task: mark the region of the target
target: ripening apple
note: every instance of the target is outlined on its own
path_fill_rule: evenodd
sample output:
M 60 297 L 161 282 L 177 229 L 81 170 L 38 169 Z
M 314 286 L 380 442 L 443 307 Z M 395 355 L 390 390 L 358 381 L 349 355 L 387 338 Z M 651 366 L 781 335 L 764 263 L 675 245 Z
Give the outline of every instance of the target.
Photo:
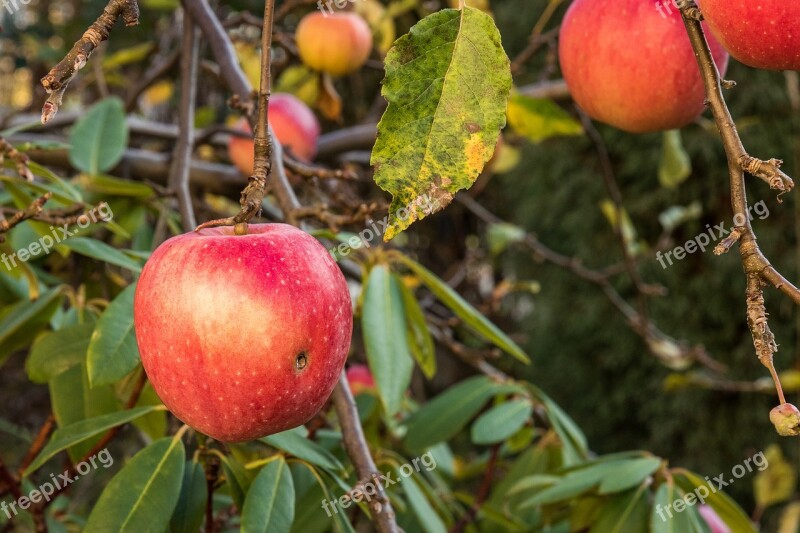
M 796 0 L 760 0 L 756 1 L 700 0 L 699 4 L 705 20 L 713 34 L 734 58 L 751 67 L 775 70 L 800 70 L 800 3 Z
M 237 236 L 230 227 L 206 229 L 174 237 L 157 248 L 146 264 L 136 287 L 134 310 L 135 333 L 145 371 L 159 397 L 175 416 L 200 432 L 223 442 L 237 442 L 259 438 L 301 425 L 311 419 L 326 402 L 343 369 L 351 341 L 352 315 L 350 294 L 343 275 L 325 248 L 308 234 L 285 224 L 250 225 L 247 235 Z
M 559 57 L 564 78 L 575 102 L 592 118 L 629 132 L 640 133 L 679 128 L 694 121 L 704 110 L 704 85 L 694 54 L 678 9 L 668 5 L 640 0 L 575 0 L 567 11 L 560 30 Z M 715 39 L 709 36 L 711 51 L 718 68 L 724 74 L 729 56 Z
M 370 391 L 374 391 L 376 387 L 376 382 L 368 366 L 361 364 L 354 364 L 347 369 L 346 376 L 352 393 L 355 395 Z
M 295 156 L 303 161 L 310 162 L 316 154 L 318 140 L 320 133 L 320 125 L 312 110 L 303 102 L 291 94 L 285 93 L 275 93 L 271 95 L 268 107 L 269 111 L 269 122 L 278 141 Z M 228 145 L 228 154 L 230 159 L 241 172 L 248 176 L 252 175 L 254 163 L 254 144 L 252 139 L 231 136 Z M 237 125 L 240 130 L 252 133 L 250 126 L 246 119 L 241 119 Z
M 364 65 L 370 54 L 373 44 L 373 37 L 370 27 L 362 17 L 351 12 L 324 13 L 316 11 L 304 16 L 297 28 L 295 36 L 299 54 L 304 64 L 313 69 L 336 76 L 341 76 L 354 72 Z

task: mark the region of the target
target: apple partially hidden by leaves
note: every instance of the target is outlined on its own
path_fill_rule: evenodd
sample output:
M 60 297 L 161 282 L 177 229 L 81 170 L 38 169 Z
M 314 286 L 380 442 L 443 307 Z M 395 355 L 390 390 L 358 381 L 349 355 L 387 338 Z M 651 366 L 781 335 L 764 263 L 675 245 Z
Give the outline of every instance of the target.
M 135 331 L 144 369 L 161 400 L 182 421 L 210 437 L 227 442 L 251 440 L 298 426 L 312 418 L 327 401 L 342 371 L 349 350 L 353 322 L 350 294 L 344 277 L 326 249 L 308 234 L 285 224 L 250 225 L 248 235 L 236 236 L 230 227 L 207 229 L 174 237 L 157 248 L 144 267 L 136 289 L 134 308 Z
M 376 387 L 376 382 L 368 366 L 361 364 L 354 364 L 347 369 L 346 376 L 352 393 L 355 395 L 370 391 L 374 391 Z
M 312 110 L 304 103 L 296 97 L 287 93 L 276 93 L 270 96 L 269 107 L 269 122 L 278 141 L 296 157 L 301 160 L 309 162 L 316 156 L 317 144 L 320 133 L 320 125 Z M 241 172 L 248 176 L 253 175 L 254 159 L 254 143 L 252 139 L 232 136 L 228 144 L 228 154 L 230 159 Z M 241 119 L 237 125 L 240 130 L 252 134 L 252 130 L 246 119 Z
M 629 132 L 640 133 L 680 128 L 695 120 L 704 110 L 704 84 L 679 11 L 658 9 L 662 5 L 640 0 L 575 0 L 568 9 L 560 29 L 559 58 L 564 77 L 574 101 L 592 118 Z M 709 43 L 717 68 L 724 74 L 729 56 L 709 33 Z
M 354 13 L 345 12 L 328 14 L 314 12 L 304 16 L 297 28 L 295 36 L 299 54 L 304 64 L 313 69 L 336 76 L 341 76 L 354 72 L 366 63 L 373 45 L 373 37 L 370 27 L 362 17 Z
M 762 0 L 756 1 L 700 0 L 699 5 L 705 19 L 713 34 L 733 57 L 748 66 L 765 69 L 778 70 L 800 70 L 800 3 L 796 0 Z

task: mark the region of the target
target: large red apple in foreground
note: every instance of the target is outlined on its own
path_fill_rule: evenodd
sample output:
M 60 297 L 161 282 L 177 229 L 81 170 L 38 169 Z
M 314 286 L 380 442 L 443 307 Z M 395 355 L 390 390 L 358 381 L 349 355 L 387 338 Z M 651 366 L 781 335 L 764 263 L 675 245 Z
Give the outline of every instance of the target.
M 639 133 L 679 128 L 695 120 L 704 110 L 704 85 L 680 13 L 676 8 L 656 10 L 661 4 L 640 0 L 575 0 L 567 11 L 560 30 L 559 56 L 564 78 L 575 101 L 590 117 L 630 132 Z M 723 73 L 727 65 L 728 56 L 716 40 L 708 39 L 717 66 Z
M 800 70 L 800 2 L 795 0 L 699 0 L 700 8 L 713 34 L 734 58 L 751 67 L 776 70 Z
M 284 93 L 276 93 L 271 95 L 268 107 L 269 111 L 269 122 L 278 141 L 295 156 L 301 160 L 309 162 L 316 156 L 317 144 L 320 133 L 320 125 L 312 110 L 304 103 L 292 94 Z M 254 166 L 254 143 L 252 139 L 231 136 L 228 145 L 228 155 L 232 162 L 247 176 L 252 175 Z M 241 130 L 252 134 L 252 130 L 246 119 L 242 119 L 236 126 Z
M 314 416 L 325 403 L 336 384 L 348 354 L 352 330 L 351 300 L 345 279 L 328 252 L 312 236 L 285 224 L 250 225 L 248 236 L 235 236 L 231 227 L 208 229 L 173 237 L 158 248 L 145 265 L 136 290 L 134 309 L 135 330 L 144 368 L 161 400 L 179 419 L 203 433 L 221 441 L 234 442 L 258 438 L 301 425 Z

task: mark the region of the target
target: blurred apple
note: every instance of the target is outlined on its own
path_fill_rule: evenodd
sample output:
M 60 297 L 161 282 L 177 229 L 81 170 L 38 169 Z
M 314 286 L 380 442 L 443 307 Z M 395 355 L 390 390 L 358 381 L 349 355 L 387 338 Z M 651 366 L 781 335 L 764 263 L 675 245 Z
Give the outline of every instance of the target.
M 320 126 L 312 110 L 292 94 L 276 93 L 270 96 L 269 109 L 269 121 L 278 140 L 284 148 L 297 158 L 307 162 L 311 161 L 316 154 L 316 147 L 320 132 Z M 252 139 L 232 136 L 228 144 L 228 152 L 230 160 L 246 175 L 250 176 L 253 172 L 254 144 Z M 237 125 L 240 130 L 253 133 L 246 119 L 241 119 Z
M 376 386 L 374 378 L 368 366 L 361 364 L 355 364 L 347 368 L 346 375 L 352 394 L 357 395 L 365 392 L 374 391 Z
M 668 11 L 661 4 L 634 0 L 575 0 L 567 11 L 560 30 L 559 55 L 562 72 L 574 100 L 590 117 L 629 132 L 639 133 L 680 128 L 694 121 L 704 110 L 704 84 L 679 11 L 673 8 Z M 726 70 L 728 55 L 717 41 L 709 34 L 709 44 L 717 66 L 722 73 Z
M 329 13 L 313 12 L 303 18 L 297 28 L 295 37 L 300 57 L 305 64 L 315 70 L 328 73 L 334 76 L 341 76 L 354 72 L 364 65 L 370 54 L 373 43 L 372 31 L 366 21 L 360 16 L 354 13 Z

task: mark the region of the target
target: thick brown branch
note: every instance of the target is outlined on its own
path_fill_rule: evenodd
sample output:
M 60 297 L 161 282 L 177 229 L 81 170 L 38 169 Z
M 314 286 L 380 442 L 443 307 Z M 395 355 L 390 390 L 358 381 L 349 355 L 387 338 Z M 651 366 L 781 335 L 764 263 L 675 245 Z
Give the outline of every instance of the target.
M 64 92 L 79 70 L 85 66 L 93 51 L 98 47 L 100 43 L 108 39 L 111 30 L 120 16 L 128 27 L 139 23 L 139 8 L 136 0 L 110 0 L 100 17 L 88 28 L 63 59 L 51 69 L 49 73 L 41 79 L 42 85 L 49 95 L 42 109 L 41 121 L 44 125 L 57 113 L 61 105 Z

